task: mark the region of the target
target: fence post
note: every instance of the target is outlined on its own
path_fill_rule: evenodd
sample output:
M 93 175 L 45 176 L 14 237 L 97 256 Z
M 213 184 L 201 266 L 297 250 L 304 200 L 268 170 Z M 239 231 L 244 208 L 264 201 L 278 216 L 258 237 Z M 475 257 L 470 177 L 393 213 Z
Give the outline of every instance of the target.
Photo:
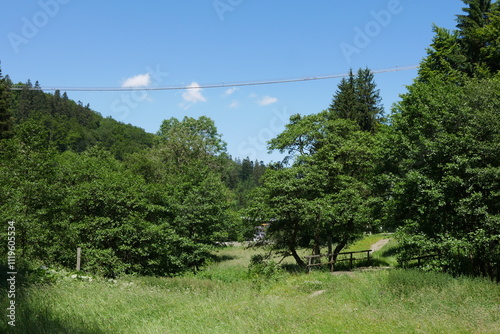
M 81 255 L 81 249 L 79 246 L 77 249 L 77 256 L 76 271 L 80 271 Z

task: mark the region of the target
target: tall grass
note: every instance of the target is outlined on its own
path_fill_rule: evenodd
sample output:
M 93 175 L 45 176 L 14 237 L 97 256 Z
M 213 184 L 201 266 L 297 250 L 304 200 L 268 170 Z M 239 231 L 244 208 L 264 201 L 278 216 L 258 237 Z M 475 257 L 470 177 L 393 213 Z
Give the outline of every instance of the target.
M 271 282 L 257 290 L 248 279 L 230 283 L 218 280 L 197 278 L 163 278 L 143 277 L 123 279 L 114 284 L 100 280 L 91 282 L 73 281 L 62 281 L 52 286 L 28 288 L 23 299 L 19 303 L 22 310 L 19 314 L 16 328 L 18 333 L 496 333 L 500 332 L 500 290 L 498 285 L 484 280 L 463 278 L 455 279 L 446 275 L 403 270 L 357 273 L 352 276 L 335 276 L 319 272 L 308 275 L 286 275 L 277 282 Z
M 293 274 L 284 272 L 275 280 L 260 280 L 258 287 L 248 274 L 247 265 L 255 251 L 236 247 L 222 250 L 209 268 L 195 276 L 172 278 L 146 277 L 123 277 L 115 282 L 97 278 L 91 282 L 69 279 L 60 279 L 54 284 L 38 286 L 24 286 L 18 304 L 16 327 L 10 329 L 5 320 L 0 324 L 0 332 L 29 333 L 267 333 L 500 333 L 500 286 L 487 280 L 466 278 L 453 278 L 449 275 L 400 269 L 372 272 L 357 272 L 350 275 L 333 276 L 329 273 Z M 2 291 L 1 306 L 6 305 L 5 295 Z

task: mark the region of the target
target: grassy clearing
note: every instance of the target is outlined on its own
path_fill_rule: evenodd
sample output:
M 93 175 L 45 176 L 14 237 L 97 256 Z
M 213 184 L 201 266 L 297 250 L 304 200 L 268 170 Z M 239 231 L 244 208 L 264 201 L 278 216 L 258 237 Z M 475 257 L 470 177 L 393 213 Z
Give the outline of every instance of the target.
M 377 242 L 383 239 L 389 239 L 393 236 L 391 234 L 383 233 L 378 233 L 380 234 L 376 234 L 368 235 L 352 244 L 345 250 L 344 251 L 346 252 L 359 251 L 371 249 L 371 246 Z
M 454 279 L 446 275 L 399 270 L 377 272 L 357 273 L 353 276 L 333 276 L 327 273 L 316 272 L 309 275 L 285 275 L 275 282 L 269 282 L 257 289 L 251 280 L 242 280 L 229 283 L 215 279 L 191 278 L 176 278 L 170 279 L 145 277 L 123 279 L 114 284 L 103 281 L 84 282 L 78 281 L 66 281 L 42 288 L 29 287 L 20 303 L 23 311 L 18 314 L 18 332 L 25 333 L 496 333 L 500 332 L 500 287 L 487 281 L 462 278 Z
M 217 252 L 218 260 L 197 276 L 173 278 L 141 277 L 124 277 L 115 282 L 97 278 L 91 282 L 67 279 L 61 279 L 51 285 L 21 287 L 22 295 L 17 301 L 18 305 L 15 333 L 256 333 L 496 333 L 500 332 L 500 285 L 485 280 L 465 278 L 453 278 L 447 275 L 400 269 L 372 272 L 356 272 L 351 275 L 334 276 L 329 273 L 293 274 L 283 272 L 271 280 L 247 276 L 247 266 L 251 256 L 259 251 L 240 247 L 230 247 Z M 9 332 L 5 319 L 0 325 L 0 332 Z M 2 292 L 1 305 L 6 305 L 6 294 Z

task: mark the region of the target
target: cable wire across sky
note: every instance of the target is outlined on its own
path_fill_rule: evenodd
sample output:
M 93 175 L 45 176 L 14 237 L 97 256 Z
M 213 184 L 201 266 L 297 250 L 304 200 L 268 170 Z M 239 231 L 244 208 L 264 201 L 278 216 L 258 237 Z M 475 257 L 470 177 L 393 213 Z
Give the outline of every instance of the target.
M 24 85 L 13 85 L 9 88 L 12 90 L 24 90 L 22 89 L 49 91 L 68 91 L 91 92 L 106 92 L 129 91 L 161 91 L 176 90 L 199 89 L 224 88 L 235 87 L 265 85 L 311 81 L 340 78 L 349 76 L 349 73 L 343 73 L 339 74 L 320 76 L 309 76 L 298 78 L 275 80 L 228 83 L 207 84 L 192 86 L 178 86 L 156 87 L 143 86 L 137 87 L 54 87 L 32 87 L 28 88 Z M 412 66 L 398 67 L 371 71 L 373 74 L 411 70 L 419 68 L 419 65 L 410 65 Z

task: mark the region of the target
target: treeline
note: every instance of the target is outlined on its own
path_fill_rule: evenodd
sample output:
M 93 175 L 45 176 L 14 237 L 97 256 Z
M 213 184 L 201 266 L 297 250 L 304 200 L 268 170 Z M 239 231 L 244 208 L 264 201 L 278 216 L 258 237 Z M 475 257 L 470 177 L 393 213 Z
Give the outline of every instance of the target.
M 221 242 L 244 239 L 253 230 L 242 227 L 238 211 L 245 204 L 249 191 L 257 185 L 265 167 L 262 162 L 232 160 L 226 153 L 225 145 L 212 120 L 206 117 L 165 120 L 156 135 L 150 134 L 139 128 L 103 117 L 86 106 L 68 99 L 65 93 L 46 94 L 28 82 L 21 91 L 9 90 L 12 83 L 9 77 L 2 77 L 0 73 L 0 219 L 5 222 L 14 221 L 16 229 L 16 247 L 18 258 L 33 264 L 60 265 L 69 268 L 74 268 L 76 247 L 82 247 L 82 270 L 113 276 L 125 273 L 135 273 L 155 275 L 172 275 L 199 268 L 210 256 L 210 250 Z M 6 229 L 2 233 L 2 239 L 6 242 Z
M 283 163 L 267 170 L 245 215 L 253 222 L 272 221 L 268 231 L 269 247 L 285 255 L 292 255 L 300 266 L 306 265 L 297 252 L 298 247 L 310 247 L 316 255 L 325 250 L 334 256 L 363 233 L 380 230 L 397 230 L 401 247 L 400 262 L 404 264 L 419 256 L 437 256 L 425 264 L 427 269 L 447 271 L 458 275 L 463 274 L 489 277 L 500 282 L 500 73 L 500 3 L 486 0 L 465 0 L 464 15 L 458 15 L 457 30 L 451 31 L 434 26 L 436 35 L 420 68 L 418 77 L 394 107 L 387 120 L 383 116 L 379 94 L 370 70 L 360 70 L 342 80 L 329 108 L 317 114 L 292 116 L 285 131 L 269 142 L 269 147 L 291 155 Z
M 305 246 L 317 254 L 327 251 L 335 256 L 365 232 L 396 230 L 401 247 L 400 262 L 405 263 L 418 256 L 439 255 L 425 264 L 427 269 L 500 279 L 500 3 L 486 0 L 465 0 L 464 15 L 458 15 L 457 30 L 450 31 L 434 26 L 436 34 L 414 82 L 388 115 L 383 114 L 382 101 L 371 71 L 367 68 L 352 72 L 341 81 L 329 107 L 317 114 L 293 115 L 283 132 L 269 142 L 269 148 L 289 154 L 284 161 L 268 166 L 256 161 L 233 159 L 226 154 L 226 146 L 211 119 L 206 117 L 164 120 L 155 136 L 143 130 L 108 119 L 58 93 L 46 94 L 27 83 L 24 90 L 17 92 L 9 90 L 10 78 L 0 78 L 0 222 L 16 221 L 16 243 L 21 258 L 32 262 L 73 267 L 77 246 L 83 250 L 83 269 L 112 276 L 128 273 L 175 275 L 203 265 L 210 256 L 211 249 L 222 241 L 250 238 L 257 224 L 271 221 L 264 244 L 275 252 L 294 257 L 298 265 L 306 266 L 297 249 Z M 6 245 L 6 229 L 0 233 Z

